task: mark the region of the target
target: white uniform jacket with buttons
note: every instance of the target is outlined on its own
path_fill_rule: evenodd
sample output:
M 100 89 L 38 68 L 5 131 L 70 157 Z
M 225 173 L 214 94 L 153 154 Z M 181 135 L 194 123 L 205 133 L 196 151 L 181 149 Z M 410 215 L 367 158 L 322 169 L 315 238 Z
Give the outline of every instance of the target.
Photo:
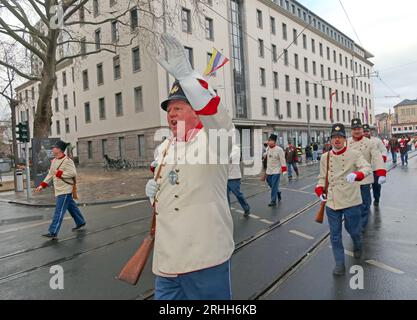
M 286 165 L 285 154 L 282 148 L 277 145 L 273 148 L 268 148 L 266 153 L 267 155 L 267 165 L 266 174 L 268 175 L 272 175 L 281 174 L 282 172 L 287 170 Z
M 229 131 L 234 129 L 232 121 L 226 110 L 220 103 L 220 98 L 215 95 L 207 107 L 202 112 L 197 112 L 200 116 L 203 127 L 194 137 L 186 142 L 179 142 L 172 138 L 164 141 L 158 148 L 157 163 L 162 166 L 161 177 L 157 182 L 161 185 L 156 196 L 156 229 L 153 262 L 153 273 L 160 276 L 171 277 L 220 265 L 230 259 L 234 250 L 233 229 L 233 222 L 227 199 L 228 168 L 231 143 L 230 139 L 227 153 L 224 158 L 224 163 L 210 164 L 192 163 L 196 157 L 196 150 L 203 145 L 207 153 L 207 158 L 218 158 L 218 151 L 207 145 L 208 129 L 225 129 Z M 181 83 L 185 93 L 191 88 L 185 83 Z M 163 153 L 170 144 L 165 160 L 163 161 Z
M 55 196 L 58 197 L 58 196 L 72 193 L 74 180 L 77 174 L 75 166 L 73 160 L 66 156 L 61 159 L 54 158 L 51 163 L 51 165 L 47 175 L 41 185 L 44 188 L 48 187 L 51 181 L 53 181 Z
M 371 141 L 376 145 L 378 150 L 381 152 L 383 159 L 383 160 L 386 165 L 387 157 L 387 149 L 383 141 L 379 138 L 375 137 L 370 137 Z M 373 167 L 374 172 L 377 169 Z
M 329 183 L 327 198 L 327 206 L 334 210 L 340 210 L 355 206 L 362 204 L 362 201 L 360 187 L 360 182 L 355 182 L 351 184 L 346 181 L 346 176 L 352 172 L 356 172 L 363 176 L 369 176 L 372 171 L 370 164 L 366 161 L 361 153 L 355 150 L 347 148 L 345 151 L 340 154 L 334 153 L 333 150 L 322 155 L 320 162 L 320 172 L 319 176 L 318 187 L 325 188 L 325 184 L 327 165 L 327 158 L 330 154 L 328 179 Z
M 371 164 L 371 166 L 376 173 L 378 177 L 381 176 L 386 176 L 387 171 L 386 171 L 384 162 L 383 157 L 381 153 L 374 142 L 367 138 L 363 137 L 361 140 L 357 141 L 352 138 L 348 138 L 348 148 L 358 151 L 361 153 L 366 161 Z M 374 175 L 369 175 L 364 180 L 359 183 L 362 185 L 368 185 L 374 182 Z

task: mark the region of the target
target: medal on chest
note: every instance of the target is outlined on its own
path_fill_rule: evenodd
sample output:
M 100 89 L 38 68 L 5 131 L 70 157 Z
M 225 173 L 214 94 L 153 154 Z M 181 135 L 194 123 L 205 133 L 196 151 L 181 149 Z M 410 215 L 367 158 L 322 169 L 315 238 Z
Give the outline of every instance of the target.
M 173 185 L 177 184 L 178 178 L 178 174 L 173 170 L 171 171 L 170 171 L 168 175 L 168 179 L 171 185 Z

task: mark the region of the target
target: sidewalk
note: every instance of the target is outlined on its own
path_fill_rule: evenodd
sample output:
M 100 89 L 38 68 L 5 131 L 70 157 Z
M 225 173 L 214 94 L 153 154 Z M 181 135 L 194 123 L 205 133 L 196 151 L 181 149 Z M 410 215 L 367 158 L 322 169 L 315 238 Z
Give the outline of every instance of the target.
M 147 181 L 152 178 L 152 173 L 147 169 L 105 171 L 102 169 L 78 168 L 78 173 L 77 182 L 79 198 L 77 202 L 81 205 L 92 205 L 142 200 L 146 198 L 144 191 Z M 21 192 L 17 193 L 13 191 L 5 192 L 0 192 L 0 202 L 4 202 L 41 207 L 55 207 L 55 198 L 53 192 L 53 188 L 49 188 L 39 193 L 32 192 L 31 200 L 27 201 L 26 196 L 26 192 Z

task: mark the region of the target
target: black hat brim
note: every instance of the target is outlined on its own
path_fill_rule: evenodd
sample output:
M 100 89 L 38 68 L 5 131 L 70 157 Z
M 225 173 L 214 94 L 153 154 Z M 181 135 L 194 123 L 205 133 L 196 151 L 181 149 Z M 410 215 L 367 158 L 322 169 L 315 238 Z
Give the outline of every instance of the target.
M 335 132 L 331 134 L 331 138 L 332 137 L 338 136 L 346 138 L 346 134 L 342 132 Z
M 171 96 L 167 99 L 161 103 L 161 108 L 165 111 L 167 112 L 168 106 L 170 101 L 180 100 L 189 103 L 189 102 L 184 96 L 180 95 L 175 95 Z

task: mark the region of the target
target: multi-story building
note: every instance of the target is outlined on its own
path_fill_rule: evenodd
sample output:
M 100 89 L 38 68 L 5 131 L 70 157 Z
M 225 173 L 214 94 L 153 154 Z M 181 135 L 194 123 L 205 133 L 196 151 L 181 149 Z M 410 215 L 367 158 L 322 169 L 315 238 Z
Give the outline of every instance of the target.
M 375 119 L 376 133 L 380 136 L 385 138 L 389 138 L 391 137 L 392 127 L 392 122 L 393 114 L 383 113 L 381 114 L 375 115 Z
M 193 66 L 201 72 L 206 68 L 213 46 L 230 58 L 230 63 L 208 80 L 221 97 L 242 137 L 242 147 L 253 151 L 256 136 L 260 131 L 264 141 L 272 131 L 278 134 L 281 144 L 285 146 L 289 141 L 306 146 L 309 137 L 321 141 L 328 136 L 332 120 L 349 126 L 352 117 L 360 117 L 364 122 L 373 123 L 373 116 L 372 55 L 351 39 L 296 1 L 284 0 L 260 0 L 255 1 L 229 0 L 219 2 L 207 1 L 199 18 L 194 20 L 191 6 L 186 2 L 176 9 L 178 18 L 169 30 L 182 39 Z M 159 104 L 166 96 L 173 79 L 151 58 L 146 53 L 146 46 L 137 37 L 129 47 L 117 48 L 116 54 L 105 52 L 80 58 L 61 66 L 57 74 L 58 81 L 53 96 L 53 122 L 50 137 L 60 137 L 77 145 L 75 152 L 83 164 L 102 162 L 103 155 L 140 160 L 147 164 L 152 158 L 155 145 L 155 133 L 161 128 L 167 128 L 165 113 L 159 108 Z M 86 39 L 96 43 L 126 40 L 131 34 L 131 30 L 110 22 L 99 26 L 84 25 L 79 27 Z M 17 88 L 21 104 L 19 116 L 32 119 L 37 95 L 37 84 L 29 82 Z M 90 19 L 98 19 L 100 14 L 95 7 L 82 13 Z M 133 7 L 129 19 L 137 19 L 136 26 L 140 26 L 143 20 Z M 111 4 L 107 1 L 100 1 L 103 11 Z M 330 100 L 332 96 L 333 119 L 330 119 Z M 88 50 L 85 45 L 80 49 Z
M 411 100 L 406 99 L 394 106 L 395 114 L 395 121 L 392 127 L 392 134 L 397 136 L 402 135 L 409 135 L 413 136 L 417 135 L 417 99 Z

